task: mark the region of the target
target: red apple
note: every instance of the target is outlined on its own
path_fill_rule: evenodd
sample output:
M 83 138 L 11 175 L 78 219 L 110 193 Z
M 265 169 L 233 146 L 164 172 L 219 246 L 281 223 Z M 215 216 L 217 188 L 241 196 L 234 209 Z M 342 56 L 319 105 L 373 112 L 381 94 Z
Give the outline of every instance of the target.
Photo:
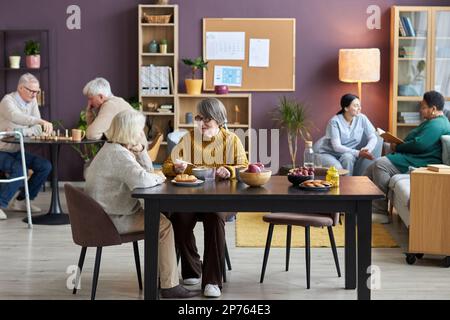
M 250 164 L 248 167 L 247 172 L 252 173 L 260 173 L 261 171 L 260 167 L 255 164 Z
M 259 162 L 256 163 L 254 165 L 258 166 L 262 171 L 265 167 L 264 164 L 263 164 Z

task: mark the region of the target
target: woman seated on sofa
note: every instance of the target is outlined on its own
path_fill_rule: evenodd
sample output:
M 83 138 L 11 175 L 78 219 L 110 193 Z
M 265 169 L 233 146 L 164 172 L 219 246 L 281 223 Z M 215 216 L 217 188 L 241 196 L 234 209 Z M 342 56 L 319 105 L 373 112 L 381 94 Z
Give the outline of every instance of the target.
M 235 134 L 228 131 L 226 127 L 227 115 L 224 105 L 217 99 L 204 99 L 197 106 L 198 114 L 195 118 L 197 126 L 190 134 L 186 134 L 177 146 L 173 149 L 172 154 L 165 162 L 163 166 L 163 171 L 166 176 L 173 177 L 180 173 L 192 174 L 193 165 L 187 165 L 186 162 L 216 169 L 216 176 L 220 179 L 235 179 L 235 171 L 237 166 L 247 166 L 248 162 L 245 150 L 240 140 Z M 225 221 L 232 213 L 194 213 L 172 213 L 171 218 L 175 233 L 175 241 L 181 257 L 181 267 L 184 284 L 191 285 L 202 282 L 202 289 L 205 296 L 210 297 L 217 297 L 221 296 L 225 240 Z M 193 231 L 199 217 L 203 221 L 204 231 L 204 247 L 203 264 L 200 260 Z M 176 161 L 180 159 L 187 162 Z
M 440 139 L 442 135 L 450 134 L 450 125 L 449 121 L 444 115 L 443 110 L 445 103 L 444 97 L 439 93 L 435 91 L 425 92 L 420 108 L 421 117 L 425 120 L 421 125 L 410 132 L 402 144 L 396 145 L 391 143 L 391 150 L 395 152 L 376 160 L 367 170 L 366 175 L 387 195 L 389 182 L 392 176 L 402 173 L 407 173 L 410 167 L 424 167 L 430 164 L 437 164 L 442 163 L 442 147 Z M 382 223 L 388 223 L 387 213 L 388 207 L 387 199 L 373 200 L 372 209 L 373 215 L 373 220 Z
M 358 97 L 351 94 L 346 94 L 341 99 L 341 109 L 329 122 L 326 131 L 326 136 L 315 148 L 319 154 L 323 167 L 329 167 L 333 166 L 339 169 L 345 169 L 349 171 L 349 175 L 353 175 L 356 164 L 358 159 L 364 159 L 373 160 L 374 157 L 372 153 L 377 146 L 378 140 L 375 129 L 367 117 L 361 113 L 361 105 Z
M 86 180 L 85 191 L 102 206 L 111 219 L 120 234 L 135 232 L 144 230 L 144 213 L 139 201 L 131 197 L 132 189 L 152 187 L 164 183 L 165 177 L 161 174 L 153 173 L 152 163 L 145 148 L 141 143 L 145 122 L 145 118 L 139 112 L 131 110 L 121 112 L 114 117 L 111 126 L 107 132 L 108 142 L 103 146 L 94 159 L 86 172 Z M 162 214 L 160 220 L 159 263 L 161 292 L 162 298 L 189 298 L 198 294 L 190 291 L 179 285 L 173 230 L 170 221 Z

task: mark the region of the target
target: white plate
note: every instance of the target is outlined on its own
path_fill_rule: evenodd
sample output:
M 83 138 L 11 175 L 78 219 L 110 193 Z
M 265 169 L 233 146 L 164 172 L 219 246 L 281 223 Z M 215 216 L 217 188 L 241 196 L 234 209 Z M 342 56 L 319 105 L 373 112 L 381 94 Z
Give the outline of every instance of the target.
M 174 179 L 170 181 L 172 182 L 172 183 L 179 186 L 197 186 L 203 184 L 204 182 L 203 180 L 197 179 L 197 181 L 193 182 L 178 182 Z

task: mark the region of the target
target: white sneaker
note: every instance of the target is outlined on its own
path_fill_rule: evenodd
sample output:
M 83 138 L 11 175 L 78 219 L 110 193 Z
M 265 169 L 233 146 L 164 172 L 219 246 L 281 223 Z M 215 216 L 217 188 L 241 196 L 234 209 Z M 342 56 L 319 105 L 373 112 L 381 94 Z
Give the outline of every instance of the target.
M 201 278 L 188 278 L 183 280 L 184 285 L 196 285 L 200 283 L 201 282 Z
M 16 199 L 14 199 L 10 204 L 8 207 L 9 210 L 16 211 L 20 211 L 25 212 L 27 211 L 26 200 L 20 201 L 19 201 Z M 42 211 L 39 207 L 35 206 L 30 203 L 31 211 L 33 213 L 38 213 Z
M 0 211 L 0 220 L 5 220 L 7 219 L 7 215 L 5 213 L 1 208 Z
M 389 218 L 386 214 L 372 213 L 372 221 L 373 223 L 388 224 L 389 222 Z
M 217 298 L 221 296 L 221 291 L 218 285 L 208 284 L 205 287 L 204 292 L 204 296 L 207 297 Z

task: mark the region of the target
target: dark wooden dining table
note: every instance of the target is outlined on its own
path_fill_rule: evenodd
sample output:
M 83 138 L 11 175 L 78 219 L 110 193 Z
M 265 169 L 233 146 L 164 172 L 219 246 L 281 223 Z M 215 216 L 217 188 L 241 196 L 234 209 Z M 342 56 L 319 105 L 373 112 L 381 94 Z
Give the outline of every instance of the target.
M 305 191 L 291 185 L 285 176 L 273 176 L 269 182 L 262 187 L 252 188 L 239 181 L 210 181 L 196 187 L 182 187 L 173 185 L 170 181 L 156 187 L 143 189 L 135 189 L 132 197 L 144 199 L 145 219 L 144 299 L 159 299 L 158 288 L 158 249 L 160 212 L 281 212 L 304 213 L 320 213 L 343 212 L 345 216 L 345 289 L 357 289 L 357 299 L 370 300 L 371 292 L 367 284 L 369 276 L 368 269 L 371 264 L 372 214 L 372 201 L 385 196 L 367 177 L 341 177 L 340 186 L 325 192 L 311 191 Z
M 23 140 L 25 145 L 29 145 L 48 146 L 50 150 L 50 160 L 52 165 L 52 169 L 50 185 L 52 190 L 50 207 L 47 214 L 32 217 L 33 224 L 42 225 L 60 225 L 69 224 L 69 216 L 63 212 L 60 202 L 59 190 L 58 186 L 59 184 L 58 167 L 60 148 L 63 145 L 99 144 L 99 143 L 103 144 L 106 141 L 100 140 L 91 140 L 85 139 L 80 141 L 62 140 L 64 139 L 52 140 L 35 139 L 26 136 Z M 3 142 L 19 144 L 19 139 L 12 137 L 2 139 Z M 23 222 L 28 222 L 26 217 Z

